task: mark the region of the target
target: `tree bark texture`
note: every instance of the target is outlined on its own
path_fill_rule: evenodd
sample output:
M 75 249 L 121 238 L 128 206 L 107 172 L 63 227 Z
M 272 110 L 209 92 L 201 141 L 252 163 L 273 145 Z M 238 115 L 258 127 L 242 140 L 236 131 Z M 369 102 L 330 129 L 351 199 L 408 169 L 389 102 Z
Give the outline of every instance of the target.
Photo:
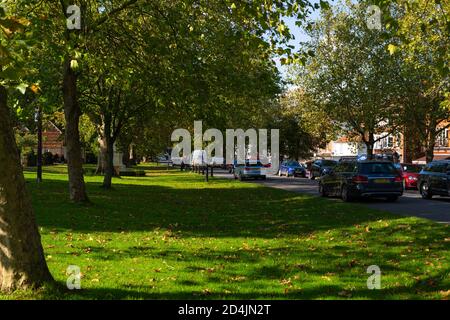
M 0 215 L 0 290 L 8 292 L 18 289 L 35 288 L 53 280 L 46 263 L 39 233 L 31 203 L 31 199 L 27 192 L 19 155 L 9 117 L 9 110 L 7 106 L 7 90 L 0 85 Z

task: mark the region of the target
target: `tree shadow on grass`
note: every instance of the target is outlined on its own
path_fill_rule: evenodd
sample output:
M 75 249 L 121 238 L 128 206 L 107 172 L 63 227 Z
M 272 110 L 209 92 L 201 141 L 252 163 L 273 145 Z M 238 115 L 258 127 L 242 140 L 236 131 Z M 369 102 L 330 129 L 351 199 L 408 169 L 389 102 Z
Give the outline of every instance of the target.
M 436 252 L 441 255 L 450 249 L 447 229 L 423 220 L 414 220 L 414 224 L 398 224 L 396 220 L 403 217 L 368 209 L 362 206 L 337 202 L 249 184 L 236 184 L 232 181 L 213 182 L 208 185 L 186 189 L 157 185 L 139 185 L 125 179 L 111 191 L 102 190 L 97 182 L 87 182 L 89 194 L 93 202 L 92 206 L 81 206 L 67 202 L 67 182 L 59 180 L 48 180 L 39 186 L 29 182 L 39 225 L 47 232 L 81 233 L 110 232 L 124 234 L 135 232 L 157 232 L 169 241 L 168 245 L 130 243 L 120 248 L 120 253 L 108 246 L 90 245 L 88 254 L 76 242 L 74 248 L 65 253 L 58 251 L 58 255 L 80 254 L 95 261 L 130 261 L 134 258 L 164 259 L 169 264 L 182 261 L 175 273 L 184 274 L 186 279 L 179 279 L 178 287 L 162 292 L 149 286 L 129 285 L 117 288 L 96 288 L 62 294 L 65 299 L 128 299 L 133 298 L 148 299 L 317 299 L 330 297 L 341 298 L 385 298 L 389 294 L 407 295 L 413 292 L 435 292 L 443 282 L 435 281 L 438 287 L 427 284 L 426 278 L 411 286 L 397 286 L 388 290 L 360 290 L 356 293 L 337 284 L 311 283 L 307 287 L 294 288 L 279 286 L 269 290 L 257 286 L 268 279 L 275 283 L 303 272 L 318 277 L 333 273 L 343 277 L 355 277 L 363 282 L 367 279 L 366 268 L 372 264 L 380 265 L 383 273 L 390 274 L 406 273 L 414 275 L 423 272 L 424 268 L 417 269 L 417 260 L 424 264 L 429 255 Z M 212 264 L 227 264 L 230 268 L 208 277 L 208 281 L 220 288 L 223 280 L 238 275 L 238 269 L 248 282 L 247 289 L 229 294 L 217 292 L 204 292 L 198 288 L 200 283 L 188 277 L 194 272 L 207 272 L 205 266 Z M 170 240 L 212 238 L 227 241 L 234 238 L 275 240 L 270 246 L 265 247 L 261 242 L 240 248 L 231 249 L 225 245 L 218 249 L 210 248 L 204 245 L 200 251 L 184 246 L 170 246 Z M 317 232 L 329 230 L 339 233 L 340 243 L 325 245 L 324 239 L 315 245 L 314 237 Z M 364 225 L 382 219 L 386 222 L 386 226 L 366 232 Z M 407 256 L 404 264 L 400 255 L 404 252 Z M 419 249 L 410 253 L 406 251 L 410 247 Z M 242 264 L 250 266 L 244 271 L 240 270 Z M 297 243 L 311 237 L 312 242 Z M 191 176 L 192 182 L 201 182 L 196 177 Z M 430 254 L 423 253 L 424 249 L 432 249 Z M 180 291 L 180 286 L 187 291 Z
M 307 284 L 303 287 L 274 287 L 272 291 L 260 291 L 258 287 L 253 286 L 254 291 L 241 292 L 226 290 L 215 290 L 207 291 L 198 289 L 196 281 L 183 281 L 179 283 L 184 286 L 185 290 L 161 291 L 154 287 L 142 285 L 127 285 L 122 288 L 93 288 L 77 290 L 69 290 L 65 288 L 65 284 L 59 283 L 55 286 L 43 290 L 38 294 L 40 299 L 76 300 L 81 299 L 112 300 L 128 299 L 133 300 L 137 299 L 152 300 L 216 300 L 220 299 L 245 300 L 263 299 L 280 300 L 344 299 L 374 299 L 378 300 L 393 299 L 411 299 L 436 298 L 436 292 L 449 289 L 442 284 L 433 284 L 437 278 L 442 278 L 446 276 L 445 271 L 437 275 L 424 278 L 409 285 L 403 285 L 393 288 L 386 288 L 381 278 L 381 289 L 369 289 L 364 286 L 356 288 L 345 288 L 341 285 L 320 283 L 316 285 Z
M 100 189 L 101 183 L 88 182 L 88 192 L 94 205 L 85 207 L 67 202 L 67 182 L 58 180 L 48 180 L 38 186 L 34 183 L 29 183 L 38 220 L 39 225 L 46 228 L 87 232 L 150 231 L 159 228 L 169 229 L 178 232 L 183 236 L 216 237 L 251 237 L 270 238 L 283 237 L 287 235 L 304 235 L 315 231 L 345 228 L 382 219 L 396 220 L 403 217 L 368 209 L 362 206 L 345 204 L 279 190 L 269 189 L 260 186 L 239 188 L 235 187 L 223 188 L 219 184 L 211 188 L 182 189 L 156 185 L 116 184 L 114 190 L 108 191 Z

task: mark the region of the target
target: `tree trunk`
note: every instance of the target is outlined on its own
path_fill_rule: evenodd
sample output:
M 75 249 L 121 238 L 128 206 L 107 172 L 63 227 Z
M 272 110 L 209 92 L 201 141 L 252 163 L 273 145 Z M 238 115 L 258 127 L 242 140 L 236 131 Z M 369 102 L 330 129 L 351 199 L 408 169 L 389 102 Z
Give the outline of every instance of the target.
M 403 149 L 402 162 L 407 163 L 412 163 L 413 158 L 412 153 L 413 155 L 413 151 L 411 148 L 412 145 L 414 145 L 414 134 L 409 127 L 410 126 L 406 126 L 404 129 L 403 133 L 402 148 Z
M 112 178 L 114 175 L 114 146 L 115 140 L 112 134 L 112 115 L 108 112 L 104 112 L 102 119 L 102 125 L 99 134 L 100 138 L 100 162 L 103 168 L 104 177 L 103 182 L 103 188 L 108 189 L 112 188 Z
M 106 172 L 107 162 L 106 164 L 107 158 L 107 144 L 105 136 L 104 138 L 100 133 L 100 136 L 98 140 L 99 144 L 99 148 L 98 161 L 96 173 L 99 174 L 103 174 Z
M 135 155 L 134 150 L 134 144 L 132 143 L 130 143 L 129 148 L 127 163 L 127 167 L 130 168 L 134 165 L 136 165 Z
M 112 188 L 112 178 L 114 175 L 114 142 L 112 138 L 110 137 L 105 139 L 107 140 L 106 165 L 103 183 L 103 188 L 108 189 Z
M 40 238 L 31 204 L 31 199 L 27 193 L 18 150 L 14 137 L 9 118 L 9 110 L 7 106 L 7 90 L 0 85 L 0 214 L 0 291 L 12 291 L 17 289 L 36 288 L 47 282 L 53 281 L 45 260 Z
M 80 107 L 78 103 L 77 90 L 77 76 L 70 66 L 70 59 L 66 59 L 64 66 L 63 85 L 63 92 L 64 108 L 66 124 L 66 138 L 67 156 L 69 179 L 69 185 L 70 199 L 75 202 L 87 202 L 89 201 L 86 193 L 83 172 L 83 163 L 79 129 L 79 119 L 81 115 Z
M 425 155 L 426 159 L 426 163 L 432 162 L 434 158 L 434 148 L 436 144 L 436 132 L 437 122 L 433 117 L 430 121 L 428 125 L 428 133 L 427 137 Z
M 368 135 L 368 140 L 365 142 L 367 150 L 367 159 L 369 160 L 373 160 L 374 152 L 373 154 L 374 144 L 374 134 L 371 132 L 369 132 Z
M 425 154 L 426 159 L 426 163 L 429 163 L 433 161 L 434 157 L 435 137 L 434 139 L 429 141 L 427 143 Z

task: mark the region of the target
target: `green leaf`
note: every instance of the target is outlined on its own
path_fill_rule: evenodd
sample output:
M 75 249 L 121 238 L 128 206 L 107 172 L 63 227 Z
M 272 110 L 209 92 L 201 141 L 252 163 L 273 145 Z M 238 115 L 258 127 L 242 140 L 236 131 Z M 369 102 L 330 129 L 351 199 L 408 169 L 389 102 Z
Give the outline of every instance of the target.
M 16 81 L 19 79 L 19 75 L 16 69 L 12 67 L 7 67 L 6 69 L 1 72 L 0 73 L 0 77 L 4 79 Z
M 398 49 L 398 47 L 392 44 L 389 44 L 387 49 L 388 49 L 389 52 L 392 56 Z
M 71 60 L 70 65 L 70 66 L 72 70 L 76 70 L 79 66 L 78 61 L 76 60 Z
M 320 0 L 320 6 L 322 10 L 326 10 L 330 9 L 329 3 L 326 1 Z
M 16 89 L 17 89 L 23 94 L 25 94 L 27 87 L 28 89 L 28 84 L 24 83 L 19 84 L 17 87 L 16 85 Z

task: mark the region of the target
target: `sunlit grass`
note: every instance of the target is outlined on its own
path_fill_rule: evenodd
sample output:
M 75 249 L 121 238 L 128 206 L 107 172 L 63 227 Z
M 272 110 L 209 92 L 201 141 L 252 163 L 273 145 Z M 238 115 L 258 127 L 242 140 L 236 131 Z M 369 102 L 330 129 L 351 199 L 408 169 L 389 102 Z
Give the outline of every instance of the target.
M 86 176 L 91 205 L 78 205 L 69 203 L 66 170 L 64 166 L 46 167 L 43 184 L 36 185 L 33 172 L 26 173 L 41 233 L 48 264 L 55 279 L 64 286 L 67 278 L 66 270 L 69 265 L 79 265 L 82 272 L 82 291 L 46 289 L 37 293 L 20 292 L 0 298 L 125 299 L 137 298 L 154 299 L 248 299 L 404 299 L 409 298 L 444 299 L 449 297 L 450 234 L 448 227 L 418 218 L 405 218 L 338 201 L 318 198 L 231 180 L 212 179 L 207 184 L 199 175 L 153 167 L 139 167 L 147 170 L 147 177 L 134 177 L 114 178 L 114 190 L 106 191 L 100 188 L 102 176 Z M 371 265 L 378 265 L 381 270 L 381 290 L 368 290 L 366 269 Z

